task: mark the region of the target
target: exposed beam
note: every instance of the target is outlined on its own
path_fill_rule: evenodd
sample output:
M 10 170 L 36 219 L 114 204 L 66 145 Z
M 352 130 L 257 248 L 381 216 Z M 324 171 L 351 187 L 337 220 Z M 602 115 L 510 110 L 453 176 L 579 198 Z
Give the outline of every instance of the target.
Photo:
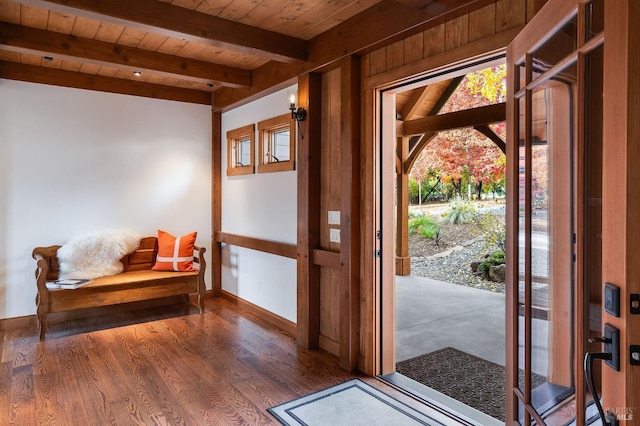
M 46 84 L 65 87 L 76 88 L 146 97 L 207 105 L 211 104 L 211 92 L 147 83 L 70 71 L 51 68 L 0 61 L 0 78 L 29 82 Z
M 411 95 L 409 100 L 403 107 L 401 113 L 402 120 L 409 120 L 413 119 L 418 110 L 431 91 L 431 85 L 425 85 L 425 86 L 415 89 Z
M 408 157 L 405 161 L 403 166 L 405 174 L 408 174 L 415 163 L 420 153 L 424 148 L 437 134 L 437 132 L 431 132 L 422 134 L 420 139 L 415 146 L 415 147 L 411 152 Z
M 427 116 L 432 116 L 437 115 L 459 85 L 460 81 L 464 78 L 464 76 L 460 76 L 454 78 L 450 80 L 447 86 L 438 99 L 432 107 Z M 410 151 L 412 160 L 410 164 L 407 169 L 405 165 L 405 170 L 410 170 L 413 165 L 418 154 L 414 150 L 419 142 L 422 138 L 415 140 L 415 135 L 410 141 L 409 149 Z
M 497 104 L 445 114 L 432 116 L 403 122 L 401 126 L 402 133 L 397 136 L 404 136 L 415 135 L 430 132 L 434 132 L 490 124 L 506 120 L 506 103 Z
M 451 0 L 440 1 L 420 11 L 403 6 L 392 0 L 384 0 L 370 8 L 317 36 L 309 41 L 309 62 L 300 65 L 267 63 L 254 71 L 251 89 L 239 89 L 221 88 L 217 92 L 215 108 L 224 111 L 259 97 L 268 92 L 271 88 L 290 81 L 303 73 L 315 70 L 350 55 L 363 53 L 394 37 L 398 37 L 410 30 L 424 30 L 438 25 L 446 20 L 480 8 L 494 2 L 494 0 Z
M 484 135 L 496 144 L 501 150 L 506 155 L 506 142 L 501 138 L 490 128 L 486 125 L 478 125 L 473 128 L 478 131 Z
M 451 79 L 447 87 L 441 95 L 437 102 L 434 105 L 428 115 L 432 116 L 438 114 L 444 105 L 455 91 L 458 87 L 464 76 L 458 76 Z
M 8 23 L 0 22 L 0 45 L 6 46 L 8 50 L 46 55 L 109 66 L 115 66 L 133 71 L 147 71 L 164 76 L 187 79 L 204 83 L 209 83 L 233 87 L 247 87 L 251 85 L 251 72 L 247 70 L 165 54 L 78 37 Z
M 327 65 L 336 60 L 361 51 L 374 48 L 410 30 L 423 30 L 427 27 L 435 26 L 445 21 L 488 5 L 494 3 L 494 0 L 440 0 L 431 4 L 420 10 L 401 5 L 393 0 L 383 0 L 373 6 L 310 40 L 308 47 L 309 58 L 313 69 Z
M 224 87 L 216 90 L 214 109 L 224 111 L 257 99 L 266 93 L 284 88 L 297 82 L 298 76 L 304 73 L 304 66 L 297 64 L 285 64 L 272 61 L 259 67 L 252 72 L 252 86 L 248 88 L 241 88 L 235 89 Z
M 176 38 L 219 47 L 283 62 L 302 62 L 307 60 L 307 42 L 304 40 L 240 23 L 155 0 L 22 0 L 20 2 L 63 13 L 95 19 Z
M 435 2 L 435 0 L 394 0 L 398 3 L 417 9 L 421 9 Z

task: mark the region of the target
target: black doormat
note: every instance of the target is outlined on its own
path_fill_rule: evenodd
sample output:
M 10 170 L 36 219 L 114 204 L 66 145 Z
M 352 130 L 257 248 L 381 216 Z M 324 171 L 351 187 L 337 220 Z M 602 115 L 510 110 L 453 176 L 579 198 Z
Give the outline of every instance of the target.
M 494 418 L 505 421 L 505 368 L 500 365 L 450 347 L 442 349 L 404 361 L 396 363 L 396 372 L 405 376 L 474 408 Z M 544 377 L 532 373 L 532 389 L 546 382 Z M 524 376 L 521 371 L 520 378 L 520 387 L 523 388 Z

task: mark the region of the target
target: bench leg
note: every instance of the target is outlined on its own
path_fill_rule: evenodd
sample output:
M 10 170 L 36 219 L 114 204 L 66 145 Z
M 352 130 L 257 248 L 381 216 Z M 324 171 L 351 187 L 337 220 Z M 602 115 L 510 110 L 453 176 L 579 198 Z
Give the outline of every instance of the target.
M 205 313 L 204 312 L 204 299 L 206 292 L 206 287 L 205 283 L 203 279 L 200 279 L 198 285 L 198 304 L 200 311 L 201 314 Z
M 38 322 L 39 336 L 39 340 L 43 342 L 45 334 L 47 327 L 47 315 L 45 314 L 38 314 L 37 316 Z

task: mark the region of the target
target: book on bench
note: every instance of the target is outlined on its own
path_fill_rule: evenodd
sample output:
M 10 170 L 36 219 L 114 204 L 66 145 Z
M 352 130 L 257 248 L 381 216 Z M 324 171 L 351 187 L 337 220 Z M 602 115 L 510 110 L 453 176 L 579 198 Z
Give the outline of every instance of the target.
M 93 281 L 89 279 L 63 279 L 59 280 L 46 282 L 46 287 L 49 289 L 75 289 L 83 286 L 88 284 Z

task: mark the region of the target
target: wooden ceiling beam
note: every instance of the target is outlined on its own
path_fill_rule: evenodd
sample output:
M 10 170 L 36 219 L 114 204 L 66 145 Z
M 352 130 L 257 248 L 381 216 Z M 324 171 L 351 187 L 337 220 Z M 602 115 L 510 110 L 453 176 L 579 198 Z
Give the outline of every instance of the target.
M 211 104 L 211 92 L 148 83 L 63 70 L 38 66 L 21 64 L 12 62 L 0 61 L 0 78 L 28 82 L 46 84 L 57 86 L 139 96 L 151 98 L 168 100 L 207 105 Z
M 461 128 L 478 126 L 500 122 L 506 120 L 506 103 L 497 104 L 460 111 L 446 114 L 430 116 L 401 123 L 401 130 L 398 136 L 405 136 L 416 135 L 431 132 L 436 132 Z
M 410 30 L 423 30 L 436 26 L 445 21 L 493 3 L 496 0 L 440 0 L 419 11 L 399 4 L 392 0 L 383 0 L 370 8 L 315 37 L 308 42 L 308 51 L 309 61 L 302 64 L 278 64 L 268 63 L 253 71 L 252 87 L 248 89 L 238 89 L 222 88 L 216 91 L 216 98 L 214 109 L 224 111 L 233 108 L 270 92 L 271 87 L 280 87 L 287 82 L 292 82 L 298 75 L 319 69 L 350 55 L 364 53 L 395 37 L 403 35 Z
M 310 68 L 314 69 L 322 67 L 337 60 L 355 53 L 371 50 L 411 30 L 419 31 L 428 27 L 432 27 L 461 15 L 488 5 L 496 0 L 439 0 L 419 10 L 401 5 L 393 0 L 382 0 L 382 1 L 325 32 L 309 40 L 309 48 Z
M 52 10 L 60 13 L 74 15 L 138 29 L 180 39 L 223 48 L 243 53 L 267 58 L 275 61 L 291 63 L 307 61 L 307 42 L 304 40 L 240 23 L 155 0 L 21 0 L 22 3 Z
M 398 3 L 417 9 L 421 9 L 435 2 L 435 0 L 394 0 Z
M 232 67 L 134 48 L 27 27 L 8 23 L 0 22 L 0 44 L 8 50 L 51 56 L 63 59 L 70 59 L 102 65 L 128 69 L 132 71 L 147 71 L 156 74 L 176 78 L 231 87 L 251 87 L 251 71 Z
M 249 88 L 234 89 L 226 87 L 222 87 L 214 92 L 214 102 L 213 109 L 216 111 L 225 111 L 257 99 L 268 93 L 285 88 L 296 83 L 299 75 L 305 74 L 305 69 L 302 65 L 284 64 L 271 61 L 259 67 L 252 72 L 252 86 Z

